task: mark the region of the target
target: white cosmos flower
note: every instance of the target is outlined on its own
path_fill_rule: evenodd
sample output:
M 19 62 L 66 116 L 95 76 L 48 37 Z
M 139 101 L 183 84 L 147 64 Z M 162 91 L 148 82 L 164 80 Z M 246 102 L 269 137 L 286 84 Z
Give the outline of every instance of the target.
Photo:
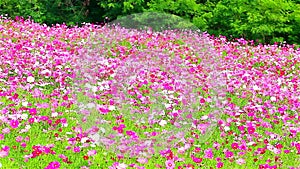
M 230 130 L 230 127 L 226 126 L 225 125 L 224 129 L 226 132 Z
M 40 73 L 43 74 L 49 73 L 50 75 L 51 71 L 47 69 L 44 70 Z
M 21 117 L 24 121 L 25 120 L 28 118 L 28 114 L 22 114 Z
M 92 86 L 88 83 L 86 83 L 85 86 L 87 88 L 92 88 Z
M 115 168 L 120 169 L 126 169 L 128 165 L 127 165 L 123 163 L 120 164 Z
M 256 90 L 260 90 L 260 88 L 256 85 L 252 87 L 254 88 L 252 89 Z
M 172 105 L 173 104 L 164 103 L 164 104 L 166 108 L 170 108 Z
M 52 117 L 57 117 L 58 115 L 57 111 L 56 113 L 55 111 L 53 114 L 52 112 Z
M 272 100 L 270 101 L 274 101 L 272 102 L 276 101 L 276 97 L 272 96 L 270 99 Z
M 283 84 L 282 83 L 281 79 L 279 79 L 277 80 L 278 84 L 279 85 Z
M 108 65 L 109 65 L 109 63 L 106 59 L 105 61 L 104 59 L 103 64 Z
M 207 120 L 209 118 L 207 117 L 209 116 L 205 115 L 203 116 L 202 116 L 201 120 Z
M 111 105 L 107 108 L 111 111 L 114 110 L 115 110 L 115 106 Z
M 88 140 L 90 139 L 88 137 L 84 137 L 81 139 L 81 143 L 84 143 Z
M 148 140 L 146 142 L 145 140 L 145 145 L 150 146 L 152 142 L 153 141 Z
M 97 86 L 93 86 L 92 89 L 93 92 L 97 92 L 98 91 Z
M 165 126 L 167 123 L 167 121 L 165 120 L 161 120 L 159 123 L 160 126 Z
M 251 141 L 253 142 L 250 142 L 245 145 L 250 146 L 251 146 L 255 144 L 255 142 Z
M 87 106 L 89 108 L 94 108 L 95 106 L 95 104 L 93 103 L 88 103 Z
M 285 92 L 288 90 L 288 89 L 285 85 L 281 90 Z
M 28 102 L 26 101 L 24 102 L 22 102 L 22 106 L 26 107 L 28 104 Z
M 26 125 L 25 128 L 27 130 L 28 130 L 32 127 L 30 125 Z
M 31 76 L 28 76 L 27 78 L 27 82 L 31 83 L 34 82 L 35 78 Z
M 179 149 L 178 147 L 178 152 L 179 154 L 183 154 L 185 152 L 185 148 L 184 147 L 180 147 Z
M 99 142 L 101 138 L 99 134 L 97 133 L 89 136 L 89 137 L 95 141 L 93 142 L 97 145 L 101 144 Z
M 106 88 L 105 87 L 104 88 L 102 84 L 100 87 L 100 91 L 102 91 Z
M 100 129 L 102 133 L 105 133 L 107 131 L 105 129 L 101 127 Z
M 104 84 L 104 88 L 107 89 L 111 88 L 110 87 L 108 84 Z

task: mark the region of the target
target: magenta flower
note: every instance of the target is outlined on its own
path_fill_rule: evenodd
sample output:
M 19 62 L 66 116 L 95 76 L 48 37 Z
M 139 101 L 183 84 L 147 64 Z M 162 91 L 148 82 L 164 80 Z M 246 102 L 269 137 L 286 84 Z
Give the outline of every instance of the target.
M 33 124 L 35 120 L 33 119 L 35 118 L 29 118 L 28 121 L 30 124 Z
M 251 126 L 249 128 L 248 126 L 248 130 L 247 128 L 249 134 L 253 134 L 255 132 L 255 128 Z
M 205 103 L 205 99 L 203 98 L 201 98 L 200 101 L 201 104 L 204 104 Z
M 192 160 L 196 163 L 201 163 L 202 162 L 202 158 L 195 157 L 194 155 L 191 155 Z
M 44 151 L 45 154 L 49 154 L 51 151 L 51 149 L 47 147 L 44 147 L 43 153 Z
M 26 148 L 27 144 L 24 142 L 22 142 L 21 145 L 23 148 Z
M 49 164 L 45 169 L 59 169 L 60 167 L 60 163 L 56 161 L 50 163 Z
M 216 166 L 218 168 L 222 168 L 223 167 L 223 163 L 222 162 L 218 162 Z
M 67 121 L 65 118 L 61 118 L 60 121 L 63 125 L 64 124 L 68 122 Z
M 17 120 L 11 120 L 10 122 L 10 126 L 15 129 L 16 127 L 17 129 L 19 125 L 19 121 Z
M 4 146 L 2 149 L 2 150 L 7 151 L 11 150 L 10 149 L 10 147 L 8 146 Z
M 129 130 L 125 132 L 127 133 L 126 134 L 130 136 L 132 136 L 136 133 L 130 130 Z
M 231 144 L 232 149 L 237 149 L 239 145 L 237 145 L 239 144 L 235 142 Z
M 74 147 L 73 152 L 78 153 L 81 151 L 80 148 L 81 147 Z
M 32 116 L 37 114 L 37 110 L 35 108 L 31 108 L 30 107 L 29 112 Z
M 234 156 L 233 152 L 229 151 L 226 151 L 225 153 L 225 157 L 228 158 L 230 158 Z

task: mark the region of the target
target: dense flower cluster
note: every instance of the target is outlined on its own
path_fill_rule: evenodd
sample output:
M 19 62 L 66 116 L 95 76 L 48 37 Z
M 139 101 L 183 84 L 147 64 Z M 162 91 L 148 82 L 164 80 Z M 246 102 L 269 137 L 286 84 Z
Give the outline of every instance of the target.
M 0 166 L 7 168 L 44 168 L 48 169 L 69 168 L 138 168 L 211 168 L 232 168 L 241 166 L 249 168 L 296 168 L 300 166 L 299 160 L 300 148 L 299 136 L 300 128 L 299 124 L 300 92 L 299 85 L 300 51 L 289 45 L 260 45 L 255 47 L 249 42 L 239 38 L 236 42 L 227 42 L 226 38 L 213 38 L 206 34 L 193 36 L 170 32 L 159 34 L 144 32 L 140 33 L 120 28 L 99 27 L 91 25 L 69 28 L 63 24 L 50 27 L 27 20 L 14 21 L 1 17 L 0 22 L 0 129 Z M 158 139 L 164 128 L 174 128 L 186 119 L 180 117 L 187 110 L 194 112 L 185 116 L 191 119 L 191 127 L 185 132 L 184 136 L 180 133 L 164 138 L 164 142 L 171 142 L 177 138 L 182 138 L 156 153 L 152 144 L 157 142 L 148 142 L 141 140 L 145 138 Z M 143 121 L 135 121 L 123 112 L 120 105 L 126 103 L 130 112 L 150 112 L 151 105 L 155 104 L 148 94 L 154 91 L 160 91 L 162 108 L 157 113 L 160 118 L 154 116 Z M 212 72 L 219 73 L 226 78 L 224 86 L 225 93 L 219 93 L 222 98 L 227 97 L 220 104 L 223 108 L 221 114 L 216 119 L 211 106 L 216 105 L 212 91 L 216 76 Z M 151 60 L 151 53 L 159 55 L 161 59 L 149 63 L 148 71 L 142 71 L 142 65 L 133 65 L 140 60 Z M 116 82 L 121 82 L 123 77 L 130 79 L 124 89 L 126 95 L 116 91 Z M 212 136 L 204 141 L 203 136 L 209 127 L 211 118 L 216 120 Z M 215 67 L 210 67 L 212 55 L 219 59 Z M 156 69 L 152 63 L 167 65 L 165 70 Z M 95 121 L 94 125 L 83 128 L 91 116 Z M 181 82 L 182 77 L 194 77 L 193 81 L 186 83 Z M 95 109 L 102 121 L 92 116 L 90 109 Z M 196 90 L 196 94 L 187 97 L 190 87 Z M 186 64 L 185 70 L 172 65 Z M 132 66 L 125 65 L 129 59 L 132 59 Z M 170 73 L 166 70 L 176 71 L 180 76 Z M 137 76 L 131 77 L 130 72 L 138 72 Z M 86 97 L 94 103 L 84 103 Z M 115 146 L 118 151 L 106 151 Z M 98 135 L 111 131 L 115 134 Z M 117 96 L 122 99 L 118 100 L 111 96 Z M 82 63 L 89 63 L 85 68 Z M 123 72 L 119 67 L 126 67 Z M 96 47 L 91 48 L 93 41 Z M 175 60 L 167 60 L 171 56 Z M 187 105 L 195 107 L 189 109 Z M 81 80 L 75 79 L 82 76 Z M 77 117 L 84 114 L 82 118 Z

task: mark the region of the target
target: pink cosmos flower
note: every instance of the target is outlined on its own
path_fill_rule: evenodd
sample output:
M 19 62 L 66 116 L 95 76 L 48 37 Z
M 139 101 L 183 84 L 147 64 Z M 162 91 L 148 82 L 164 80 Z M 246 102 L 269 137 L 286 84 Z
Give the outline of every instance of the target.
M 247 128 L 249 134 L 253 134 L 255 132 L 255 128 L 251 126 L 249 128 L 248 126 L 248 130 Z
M 240 165 L 246 164 L 245 163 L 245 159 L 240 158 L 236 160 L 236 163 Z
M 2 150 L 7 151 L 11 150 L 10 149 L 10 147 L 8 146 L 4 146 L 2 149 Z
M 37 114 L 37 110 L 35 108 L 31 108 L 30 107 L 29 112 L 32 116 Z
M 137 160 L 138 162 L 142 164 L 146 164 L 148 161 L 148 159 L 147 158 L 143 158 L 139 157 Z
M 33 124 L 35 120 L 33 119 L 35 118 L 29 118 L 28 121 L 30 124 Z
M 79 169 L 89 169 L 89 167 L 85 166 L 83 166 Z
M 175 168 L 175 164 L 174 164 L 173 160 L 167 160 L 165 163 L 167 169 L 174 169 Z
M 8 151 L 1 150 L 0 153 L 0 157 L 3 158 L 7 156 L 8 156 Z
M 80 152 L 80 147 L 74 147 L 73 150 L 73 152 L 78 153 Z
M 27 144 L 24 142 L 22 142 L 21 145 L 23 148 L 26 148 Z
M 204 104 L 205 103 L 205 99 L 203 98 L 201 98 L 200 101 L 201 104 Z
M 92 150 L 88 151 L 87 155 L 90 156 L 96 155 L 97 153 L 97 151 L 95 150 Z
M 237 149 L 239 145 L 237 145 L 239 144 L 235 142 L 231 144 L 232 149 Z
M 23 137 L 21 136 L 17 136 L 16 138 L 16 142 L 21 142 L 23 139 Z
M 196 163 L 201 163 L 202 162 L 202 158 L 198 158 L 193 155 L 191 155 L 192 160 Z
M 4 140 L 4 135 L 2 134 L 0 134 L 0 140 Z
M 211 148 L 208 149 L 203 152 L 205 153 L 204 158 L 206 158 L 213 159 L 214 157 L 213 153 Z
M 228 158 L 230 158 L 234 156 L 233 152 L 229 151 L 226 151 L 225 153 L 225 157 Z
M 223 167 L 223 163 L 222 162 L 218 162 L 216 166 L 218 168 L 222 168 Z
M 64 124 L 68 122 L 67 121 L 65 118 L 61 118 L 60 121 L 63 125 Z
M 49 164 L 45 169 L 59 169 L 60 167 L 60 163 L 56 161 L 50 163 Z
M 221 145 L 219 143 L 215 142 L 214 141 L 213 147 L 218 150 L 219 149 Z
M 19 121 L 17 120 L 11 120 L 10 122 L 10 126 L 15 129 L 16 127 L 17 129 L 19 125 Z
M 136 133 L 130 130 L 129 130 L 125 132 L 127 133 L 126 134 L 130 136 L 132 136 Z

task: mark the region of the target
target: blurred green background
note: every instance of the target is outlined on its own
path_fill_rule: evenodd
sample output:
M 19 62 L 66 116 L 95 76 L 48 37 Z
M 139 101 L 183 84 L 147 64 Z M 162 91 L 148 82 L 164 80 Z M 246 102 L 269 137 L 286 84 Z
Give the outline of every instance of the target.
M 14 19 L 17 16 L 21 16 L 26 19 L 30 16 L 33 21 L 40 23 L 44 23 L 48 25 L 59 23 L 64 23 L 69 26 L 80 25 L 84 22 L 99 24 L 105 20 L 107 16 L 111 21 L 119 17 L 142 12 L 165 12 L 169 14 L 173 14 L 181 17 L 194 24 L 202 31 L 207 31 L 209 34 L 217 36 L 221 35 L 225 36 L 230 40 L 237 38 L 243 38 L 249 40 L 253 40 L 257 43 L 272 44 L 275 42 L 285 42 L 289 44 L 300 44 L 300 0 L 0 0 L 0 15 L 8 14 L 8 16 Z

